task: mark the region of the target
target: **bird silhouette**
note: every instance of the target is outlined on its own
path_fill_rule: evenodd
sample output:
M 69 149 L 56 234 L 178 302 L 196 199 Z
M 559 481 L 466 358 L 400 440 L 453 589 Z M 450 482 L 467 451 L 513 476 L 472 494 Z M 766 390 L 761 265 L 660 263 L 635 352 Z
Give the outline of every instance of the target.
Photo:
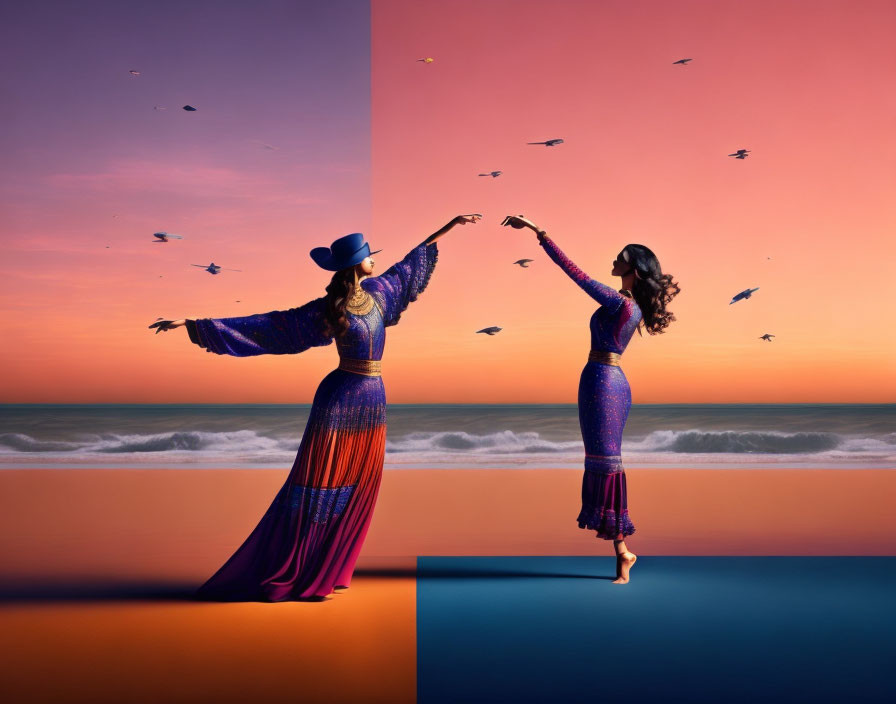
M 492 337 L 503 329 L 500 327 L 495 326 L 491 326 L 477 331 L 477 334 L 482 333 L 486 334 Z
M 686 59 L 681 59 L 674 62 L 673 61 L 673 65 L 677 64 L 686 65 L 693 59 L 689 58 L 684 58 Z
M 535 260 L 527 259 L 521 259 L 514 262 L 513 263 L 513 264 L 518 265 L 523 268 L 528 268 L 529 263 L 530 263 Z
M 417 62 L 424 62 L 425 64 L 429 64 L 433 62 L 435 60 L 431 57 L 425 57 L 427 58 L 422 58 L 417 60 Z
M 241 270 L 232 269 L 224 268 L 211 262 L 210 265 L 198 265 L 192 264 L 192 266 L 202 268 L 207 271 L 211 274 L 216 275 L 220 273 L 223 270 L 240 272 Z
M 487 177 L 491 176 L 492 178 L 496 178 L 502 175 L 503 171 L 490 171 L 492 172 L 478 174 L 478 176 L 483 177 Z
M 729 305 L 741 300 L 749 299 L 754 292 L 759 290 L 759 286 L 755 288 L 749 289 L 749 288 L 735 295 L 729 303 Z
M 132 70 L 130 70 L 129 73 L 130 74 L 133 76 L 138 76 L 140 75 L 140 71 Z
M 157 232 L 152 235 L 158 239 L 153 242 L 159 243 L 163 243 L 168 242 L 170 238 L 177 239 L 183 239 L 182 236 L 162 231 L 163 232 Z
M 537 142 L 527 143 L 529 145 L 542 145 L 546 146 L 551 147 L 564 143 L 564 139 L 552 139 L 545 141 L 541 142 Z
M 772 341 L 772 338 L 776 336 L 775 335 L 766 333 L 767 334 L 761 335 L 759 339 L 767 341 Z
M 186 111 L 196 111 L 198 110 L 194 107 L 190 105 L 184 105 L 182 109 Z
M 734 153 L 727 155 L 733 157 L 737 159 L 745 159 L 751 150 L 743 149 L 739 149 Z

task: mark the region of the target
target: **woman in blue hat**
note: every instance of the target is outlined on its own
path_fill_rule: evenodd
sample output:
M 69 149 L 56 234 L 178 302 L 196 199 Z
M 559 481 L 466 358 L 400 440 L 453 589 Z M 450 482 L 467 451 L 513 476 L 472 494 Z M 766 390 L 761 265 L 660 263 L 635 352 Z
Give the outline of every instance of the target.
M 323 269 L 335 272 L 323 296 L 297 308 L 236 318 L 160 321 L 150 325 L 160 331 L 186 325 L 190 339 L 208 352 L 244 357 L 265 354 L 293 354 L 335 341 L 339 356 L 339 367 L 325 377 L 318 387 L 295 461 L 286 481 L 257 526 L 233 556 L 198 590 L 199 598 L 229 601 L 254 600 L 276 601 L 323 598 L 339 587 L 349 587 L 354 567 L 370 523 L 382 475 L 386 434 L 386 399 L 380 374 L 386 327 L 396 324 L 405 308 L 425 289 L 438 259 L 436 240 L 457 225 L 479 220 L 480 214 L 456 217 L 382 274 L 375 277 L 373 254 L 361 233 L 354 233 L 311 251 L 311 258 Z

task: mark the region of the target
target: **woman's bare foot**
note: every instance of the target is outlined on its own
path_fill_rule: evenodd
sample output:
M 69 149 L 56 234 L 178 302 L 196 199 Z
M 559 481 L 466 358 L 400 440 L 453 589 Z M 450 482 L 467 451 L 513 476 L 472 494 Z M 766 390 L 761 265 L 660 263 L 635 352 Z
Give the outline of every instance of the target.
M 617 555 L 617 578 L 611 583 L 616 584 L 625 584 L 629 582 L 629 575 L 631 567 L 635 564 L 637 557 L 634 553 L 629 552 L 625 552 Z

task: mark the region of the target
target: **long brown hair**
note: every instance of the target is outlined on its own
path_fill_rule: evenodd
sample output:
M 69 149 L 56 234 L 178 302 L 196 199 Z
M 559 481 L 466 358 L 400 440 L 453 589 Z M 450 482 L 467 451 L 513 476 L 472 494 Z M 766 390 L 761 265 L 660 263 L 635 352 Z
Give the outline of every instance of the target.
M 355 267 L 350 267 L 334 273 L 329 284 L 326 288 L 325 307 L 324 317 L 327 328 L 327 334 L 336 337 L 341 337 L 349 328 L 349 322 L 346 316 L 345 311 L 347 300 L 353 289 L 355 280 Z
M 650 335 L 660 334 L 677 318 L 665 308 L 680 291 L 680 287 L 669 274 L 663 274 L 658 258 L 648 247 L 638 244 L 629 244 L 622 251 L 627 255 L 625 259 L 633 270 L 635 275 L 632 294 L 642 313 L 644 327 Z

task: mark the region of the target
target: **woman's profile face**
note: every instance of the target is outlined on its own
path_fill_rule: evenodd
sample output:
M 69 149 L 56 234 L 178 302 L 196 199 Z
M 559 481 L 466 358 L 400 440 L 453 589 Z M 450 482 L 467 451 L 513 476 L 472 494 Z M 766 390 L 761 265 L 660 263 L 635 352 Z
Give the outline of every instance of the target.
M 375 262 L 373 258 L 368 256 L 358 265 L 363 273 L 369 275 L 373 273 Z
M 624 252 L 620 252 L 619 254 L 613 262 L 613 267 L 611 273 L 614 276 L 623 276 L 628 273 L 631 268 L 630 266 L 624 257 Z

